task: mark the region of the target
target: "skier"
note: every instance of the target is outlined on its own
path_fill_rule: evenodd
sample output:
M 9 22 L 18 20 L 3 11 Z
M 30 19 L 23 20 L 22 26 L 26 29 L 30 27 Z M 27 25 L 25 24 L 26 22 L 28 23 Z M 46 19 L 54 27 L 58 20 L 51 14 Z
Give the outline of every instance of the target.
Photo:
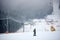
M 33 30 L 34 34 L 33 36 L 36 36 L 36 28 Z

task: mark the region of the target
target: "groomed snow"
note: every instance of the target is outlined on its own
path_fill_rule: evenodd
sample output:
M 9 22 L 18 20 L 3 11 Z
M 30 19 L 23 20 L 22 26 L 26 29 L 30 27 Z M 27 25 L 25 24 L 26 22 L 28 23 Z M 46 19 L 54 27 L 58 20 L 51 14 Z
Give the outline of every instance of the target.
M 0 34 L 0 40 L 60 40 L 60 32 L 37 32 L 37 35 L 35 36 L 33 36 L 33 32 L 26 32 L 22 33 L 16 33 L 4 34 Z

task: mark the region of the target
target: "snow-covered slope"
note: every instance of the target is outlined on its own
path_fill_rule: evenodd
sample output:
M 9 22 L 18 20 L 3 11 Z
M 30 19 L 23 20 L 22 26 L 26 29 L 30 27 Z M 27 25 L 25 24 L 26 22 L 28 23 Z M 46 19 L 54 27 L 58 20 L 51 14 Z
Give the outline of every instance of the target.
M 23 33 L 17 33 L 5 34 L 0 34 L 0 40 L 60 40 L 60 34 L 59 36 L 60 32 L 37 32 L 37 35 L 35 36 L 33 36 L 33 32 L 25 32 Z
M 0 34 L 0 40 L 60 40 L 60 34 L 59 36 L 60 32 L 60 31 L 57 31 L 57 30 L 53 32 L 51 32 L 50 27 L 52 25 L 48 25 L 46 21 L 44 20 L 46 19 L 34 19 L 33 22 L 35 22 L 34 26 L 29 24 L 24 26 L 25 28 L 25 32 L 16 33 L 3 34 Z M 36 29 L 36 36 L 33 36 L 33 31 L 35 27 Z M 31 26 L 31 30 L 30 28 Z M 19 30 L 17 31 L 19 32 Z

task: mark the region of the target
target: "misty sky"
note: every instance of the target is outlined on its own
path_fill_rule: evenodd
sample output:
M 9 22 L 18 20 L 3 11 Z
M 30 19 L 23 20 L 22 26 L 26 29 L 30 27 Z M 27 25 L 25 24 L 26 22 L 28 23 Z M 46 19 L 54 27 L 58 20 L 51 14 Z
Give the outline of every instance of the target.
M 0 17 L 4 16 L 5 17 L 5 16 L 8 16 L 8 18 L 12 19 L 13 21 L 9 21 L 10 24 L 11 25 L 11 27 L 13 26 L 14 27 L 16 26 L 17 27 L 17 25 L 16 24 L 15 25 L 13 21 L 17 22 L 17 24 L 20 23 L 21 21 L 29 20 L 29 19 L 40 19 L 40 18 L 45 18 L 45 17 L 48 17 L 48 18 L 50 17 L 51 18 L 53 17 L 54 18 L 56 15 L 54 16 L 52 15 L 51 17 L 50 14 L 52 14 L 52 11 L 53 11 L 53 5 L 52 5 L 52 0 L 0 0 L 0 13 L 2 13 L 0 14 Z M 12 25 L 12 23 L 14 24 Z M 18 26 L 20 27 L 19 25 Z M 60 14 L 59 15 L 60 16 Z M 1 23 L 3 23 L 1 22 Z M 60 5 L 60 4 L 59 5 Z M 56 13 L 57 14 L 57 13 Z M 2 14 L 2 15 L 1 14 Z M 59 23 L 60 24 L 60 23 Z M 14 25 L 14 26 L 13 25 Z M 2 26 L 1 27 L 2 27 Z
M 53 10 L 51 1 L 49 0 L 1 0 L 1 7 L 2 5 L 1 10 L 2 11 L 9 14 L 8 15 L 8 16 L 15 19 L 19 20 L 23 20 L 24 18 L 24 20 L 31 19 L 36 19 L 43 18 L 48 15 L 51 14 L 52 14 L 52 10 Z

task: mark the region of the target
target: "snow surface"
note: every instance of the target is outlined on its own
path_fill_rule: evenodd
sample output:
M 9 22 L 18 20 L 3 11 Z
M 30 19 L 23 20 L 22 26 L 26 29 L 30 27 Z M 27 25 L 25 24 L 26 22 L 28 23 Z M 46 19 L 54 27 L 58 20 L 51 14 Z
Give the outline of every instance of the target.
M 0 40 L 60 40 L 60 34 L 59 36 L 60 32 L 37 32 L 37 35 L 35 36 L 33 36 L 33 32 L 25 32 L 23 33 L 16 33 L 4 34 L 0 34 Z

